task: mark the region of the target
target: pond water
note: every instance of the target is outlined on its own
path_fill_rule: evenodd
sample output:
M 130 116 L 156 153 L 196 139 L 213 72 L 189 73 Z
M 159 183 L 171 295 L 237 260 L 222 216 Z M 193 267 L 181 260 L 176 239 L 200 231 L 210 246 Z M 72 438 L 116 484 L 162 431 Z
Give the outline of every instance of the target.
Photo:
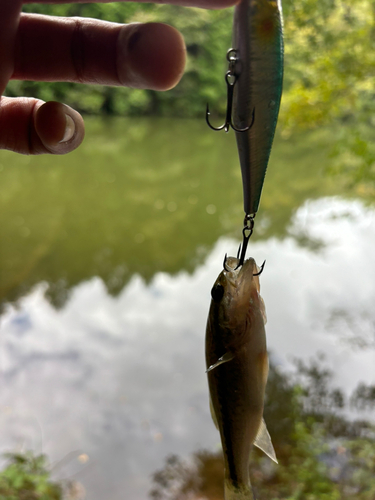
M 86 140 L 79 150 L 65 157 L 21 157 L 5 152 L 0 152 L 0 296 L 2 301 L 0 359 L 0 451 L 31 449 L 46 454 L 56 464 L 55 477 L 78 479 L 90 500 L 148 499 L 153 473 L 162 468 L 167 455 L 186 457 L 200 449 L 218 450 L 220 438 L 210 418 L 204 360 L 204 337 L 211 287 L 222 267 L 224 254 L 236 254 L 241 233 L 242 207 L 240 174 L 233 134 L 214 134 L 199 121 L 119 120 L 88 120 Z M 295 369 L 293 358 L 309 359 L 323 352 L 326 365 L 332 370 L 334 383 L 348 397 L 360 383 L 375 384 L 374 285 L 375 208 L 327 175 L 330 138 L 326 131 L 276 139 L 254 232 L 248 251 L 259 263 L 267 260 L 260 287 L 268 311 L 267 335 L 272 364 L 289 373 Z

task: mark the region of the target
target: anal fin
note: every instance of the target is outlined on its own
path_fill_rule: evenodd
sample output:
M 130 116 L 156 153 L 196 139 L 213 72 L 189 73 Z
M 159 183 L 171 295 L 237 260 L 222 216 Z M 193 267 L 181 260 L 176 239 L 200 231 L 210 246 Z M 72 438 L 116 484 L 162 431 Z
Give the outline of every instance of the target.
M 260 426 L 256 437 L 254 443 L 254 445 L 260 449 L 270 458 L 275 462 L 278 463 L 276 456 L 275 451 L 272 444 L 271 438 L 267 429 L 264 419 L 262 418 Z

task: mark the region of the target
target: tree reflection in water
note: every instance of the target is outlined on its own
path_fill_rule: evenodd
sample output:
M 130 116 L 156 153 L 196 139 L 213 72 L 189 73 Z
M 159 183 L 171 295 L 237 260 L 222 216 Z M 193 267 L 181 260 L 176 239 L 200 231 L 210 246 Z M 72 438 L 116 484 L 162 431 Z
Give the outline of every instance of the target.
M 375 406 L 375 386 L 360 384 L 348 399 L 340 389 L 332 387 L 333 373 L 324 366 L 324 355 L 319 355 L 308 363 L 299 360 L 295 361 L 296 372 L 292 374 L 284 373 L 271 364 L 267 390 L 265 416 L 279 461 L 279 465 L 274 464 L 257 449 L 252 452 L 250 467 L 252 483 L 257 499 L 314 500 L 337 500 L 342 499 L 371 500 L 375 499 L 375 426 L 364 420 L 359 420 L 353 415 L 353 411 L 373 410 Z M 199 450 L 186 460 L 173 454 L 166 459 L 164 467 L 153 474 L 153 487 L 149 495 L 152 500 L 223 500 L 223 459 L 221 451 Z

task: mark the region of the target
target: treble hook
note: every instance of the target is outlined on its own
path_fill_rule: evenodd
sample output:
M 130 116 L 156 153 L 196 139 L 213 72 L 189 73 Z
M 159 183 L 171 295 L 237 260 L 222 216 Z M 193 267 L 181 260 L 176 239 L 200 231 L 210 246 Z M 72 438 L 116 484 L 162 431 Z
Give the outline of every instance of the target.
M 224 270 L 228 272 L 231 272 L 231 269 L 228 269 L 226 265 L 227 258 L 227 254 L 225 254 L 223 265 Z
M 210 113 L 208 103 L 206 109 L 206 121 L 209 127 L 215 131 L 224 130 L 228 132 L 230 127 L 237 132 L 245 132 L 249 130 L 252 126 L 254 122 L 255 114 L 255 110 L 253 110 L 252 116 L 252 120 L 249 126 L 242 129 L 236 128 L 232 121 L 232 110 L 234 87 L 237 80 L 237 77 L 234 71 L 235 64 L 237 60 L 237 57 L 235 49 L 230 48 L 227 53 L 227 59 L 229 63 L 228 70 L 225 75 L 225 78 L 227 86 L 227 104 L 226 117 L 225 121 L 223 125 L 219 127 L 215 127 L 210 123 L 209 119 Z
M 242 231 L 243 235 L 242 249 L 240 254 L 241 245 L 240 245 L 237 256 L 238 257 L 240 253 L 239 262 L 235 269 L 237 269 L 241 266 L 243 265 L 249 240 L 253 232 L 254 224 L 254 215 L 248 214 L 245 215 L 244 223 L 244 227 Z
M 263 272 L 266 261 L 264 261 L 260 268 L 260 271 L 257 273 L 253 274 L 253 276 L 258 276 Z

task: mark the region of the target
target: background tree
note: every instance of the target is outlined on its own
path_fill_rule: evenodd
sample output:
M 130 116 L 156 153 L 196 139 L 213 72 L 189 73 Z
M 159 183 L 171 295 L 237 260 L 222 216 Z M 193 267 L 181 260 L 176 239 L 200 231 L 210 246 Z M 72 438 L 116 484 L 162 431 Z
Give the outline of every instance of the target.
M 331 173 L 344 173 L 351 184 L 372 196 L 375 188 L 375 147 L 372 140 L 372 130 L 375 120 L 375 0 L 298 0 L 284 0 L 283 5 L 285 24 L 285 71 L 284 90 L 278 131 L 285 135 L 304 128 L 330 127 L 335 129 L 337 139 L 332 146 Z M 149 115 L 184 117 L 203 117 L 207 101 L 215 113 L 224 114 L 226 106 L 224 77 L 226 52 L 231 44 L 232 9 L 213 11 L 169 5 L 114 3 L 109 4 L 25 5 L 23 11 L 63 16 L 86 16 L 118 22 L 146 22 L 163 21 L 175 26 L 185 35 L 188 57 L 186 73 L 178 86 L 165 94 L 151 91 L 97 86 L 87 87 L 72 83 L 10 82 L 7 95 L 35 95 L 45 100 L 63 100 L 85 114 Z

